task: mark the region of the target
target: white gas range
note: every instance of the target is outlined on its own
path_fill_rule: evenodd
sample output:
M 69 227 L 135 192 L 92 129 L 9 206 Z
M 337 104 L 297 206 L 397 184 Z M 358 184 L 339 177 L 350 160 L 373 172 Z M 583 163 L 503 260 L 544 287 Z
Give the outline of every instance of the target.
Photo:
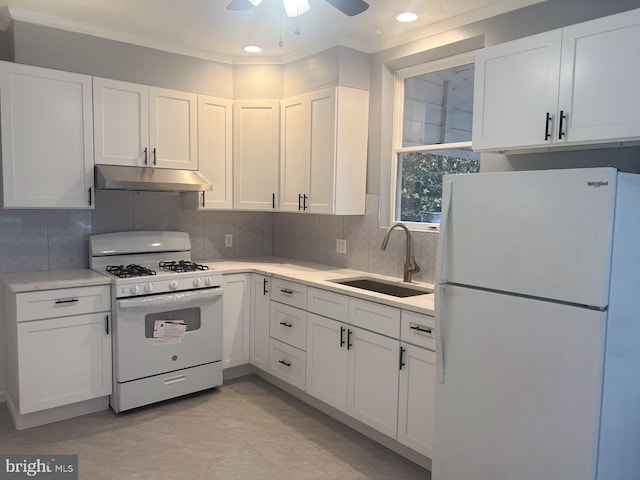
M 90 237 L 90 265 L 92 269 L 109 276 L 112 280 L 113 355 L 114 373 L 111 406 L 117 412 L 217 386 L 222 384 L 222 302 L 221 273 L 191 261 L 191 247 L 188 234 L 183 232 L 157 231 L 137 231 L 94 235 Z

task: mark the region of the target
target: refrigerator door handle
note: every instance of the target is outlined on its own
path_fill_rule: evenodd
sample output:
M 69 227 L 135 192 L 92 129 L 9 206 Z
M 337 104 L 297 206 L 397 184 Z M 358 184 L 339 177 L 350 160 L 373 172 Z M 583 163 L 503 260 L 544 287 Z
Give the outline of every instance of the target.
M 453 182 L 449 180 L 444 182 L 444 192 L 442 201 L 443 209 L 442 211 L 439 238 L 437 249 L 437 257 L 435 277 L 435 283 L 439 284 L 443 282 L 443 265 L 445 261 L 445 257 L 446 251 L 445 246 L 447 238 L 447 228 L 451 206 L 453 185 Z
M 436 303 L 435 314 L 435 323 L 436 363 L 436 372 L 437 378 L 440 383 L 444 383 L 444 365 L 443 334 L 442 321 L 443 323 L 443 304 L 442 299 L 446 285 L 435 284 L 435 299 Z

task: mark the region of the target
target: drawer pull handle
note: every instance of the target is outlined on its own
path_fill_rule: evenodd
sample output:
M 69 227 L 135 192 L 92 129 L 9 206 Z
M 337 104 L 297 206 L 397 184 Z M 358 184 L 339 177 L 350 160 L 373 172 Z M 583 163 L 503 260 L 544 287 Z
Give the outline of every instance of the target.
M 181 375 L 164 379 L 164 385 L 168 385 L 182 382 L 186 381 L 186 375 L 184 374 L 182 375 Z
M 293 290 L 287 289 L 280 289 L 280 292 L 284 294 L 290 295 L 293 294 Z
M 415 333 L 418 333 L 432 335 L 432 329 L 430 328 L 423 328 L 419 326 L 415 325 L 411 325 L 410 328 L 410 329 L 415 331 Z
M 280 363 L 288 367 L 291 367 L 291 362 L 288 362 L 283 360 L 279 360 L 279 364 Z
M 280 325 L 286 326 L 284 327 L 292 328 L 293 324 L 285 322 L 280 322 L 279 321 Z
M 59 300 L 54 301 L 56 305 L 64 304 L 68 304 L 75 303 L 79 301 L 79 299 L 75 298 L 71 299 Z

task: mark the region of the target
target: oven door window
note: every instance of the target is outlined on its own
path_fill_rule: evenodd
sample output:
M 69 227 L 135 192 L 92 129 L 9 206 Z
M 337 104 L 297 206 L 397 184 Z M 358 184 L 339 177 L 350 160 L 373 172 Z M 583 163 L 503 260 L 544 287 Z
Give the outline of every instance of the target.
M 148 314 L 145 317 L 145 338 L 153 338 L 154 332 L 154 328 L 156 324 L 156 320 L 179 320 L 184 322 L 187 325 L 186 332 L 195 331 L 201 329 L 201 309 L 198 307 L 189 308 Z

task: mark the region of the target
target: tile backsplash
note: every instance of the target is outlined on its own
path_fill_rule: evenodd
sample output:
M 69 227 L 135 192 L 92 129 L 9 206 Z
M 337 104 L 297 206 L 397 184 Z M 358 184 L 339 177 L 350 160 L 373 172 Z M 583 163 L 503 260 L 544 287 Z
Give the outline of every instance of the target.
M 387 250 L 379 250 L 385 230 L 378 228 L 378 195 L 367 195 L 366 216 L 337 216 L 284 213 L 230 211 L 199 211 L 183 208 L 181 194 L 112 191 L 96 191 L 96 210 L 24 210 L 0 209 L 0 273 L 23 271 L 76 269 L 88 267 L 88 237 L 92 234 L 134 230 L 175 230 L 189 232 L 192 245 L 192 257 L 196 260 L 275 255 L 398 277 L 402 276 L 405 238 L 402 232 L 393 232 Z M 437 234 L 412 232 L 413 252 L 422 271 L 413 278 L 423 281 L 433 282 Z M 339 237 L 347 240 L 347 254 L 336 254 L 336 241 Z M 225 247 L 225 234 L 233 234 L 233 246 Z

